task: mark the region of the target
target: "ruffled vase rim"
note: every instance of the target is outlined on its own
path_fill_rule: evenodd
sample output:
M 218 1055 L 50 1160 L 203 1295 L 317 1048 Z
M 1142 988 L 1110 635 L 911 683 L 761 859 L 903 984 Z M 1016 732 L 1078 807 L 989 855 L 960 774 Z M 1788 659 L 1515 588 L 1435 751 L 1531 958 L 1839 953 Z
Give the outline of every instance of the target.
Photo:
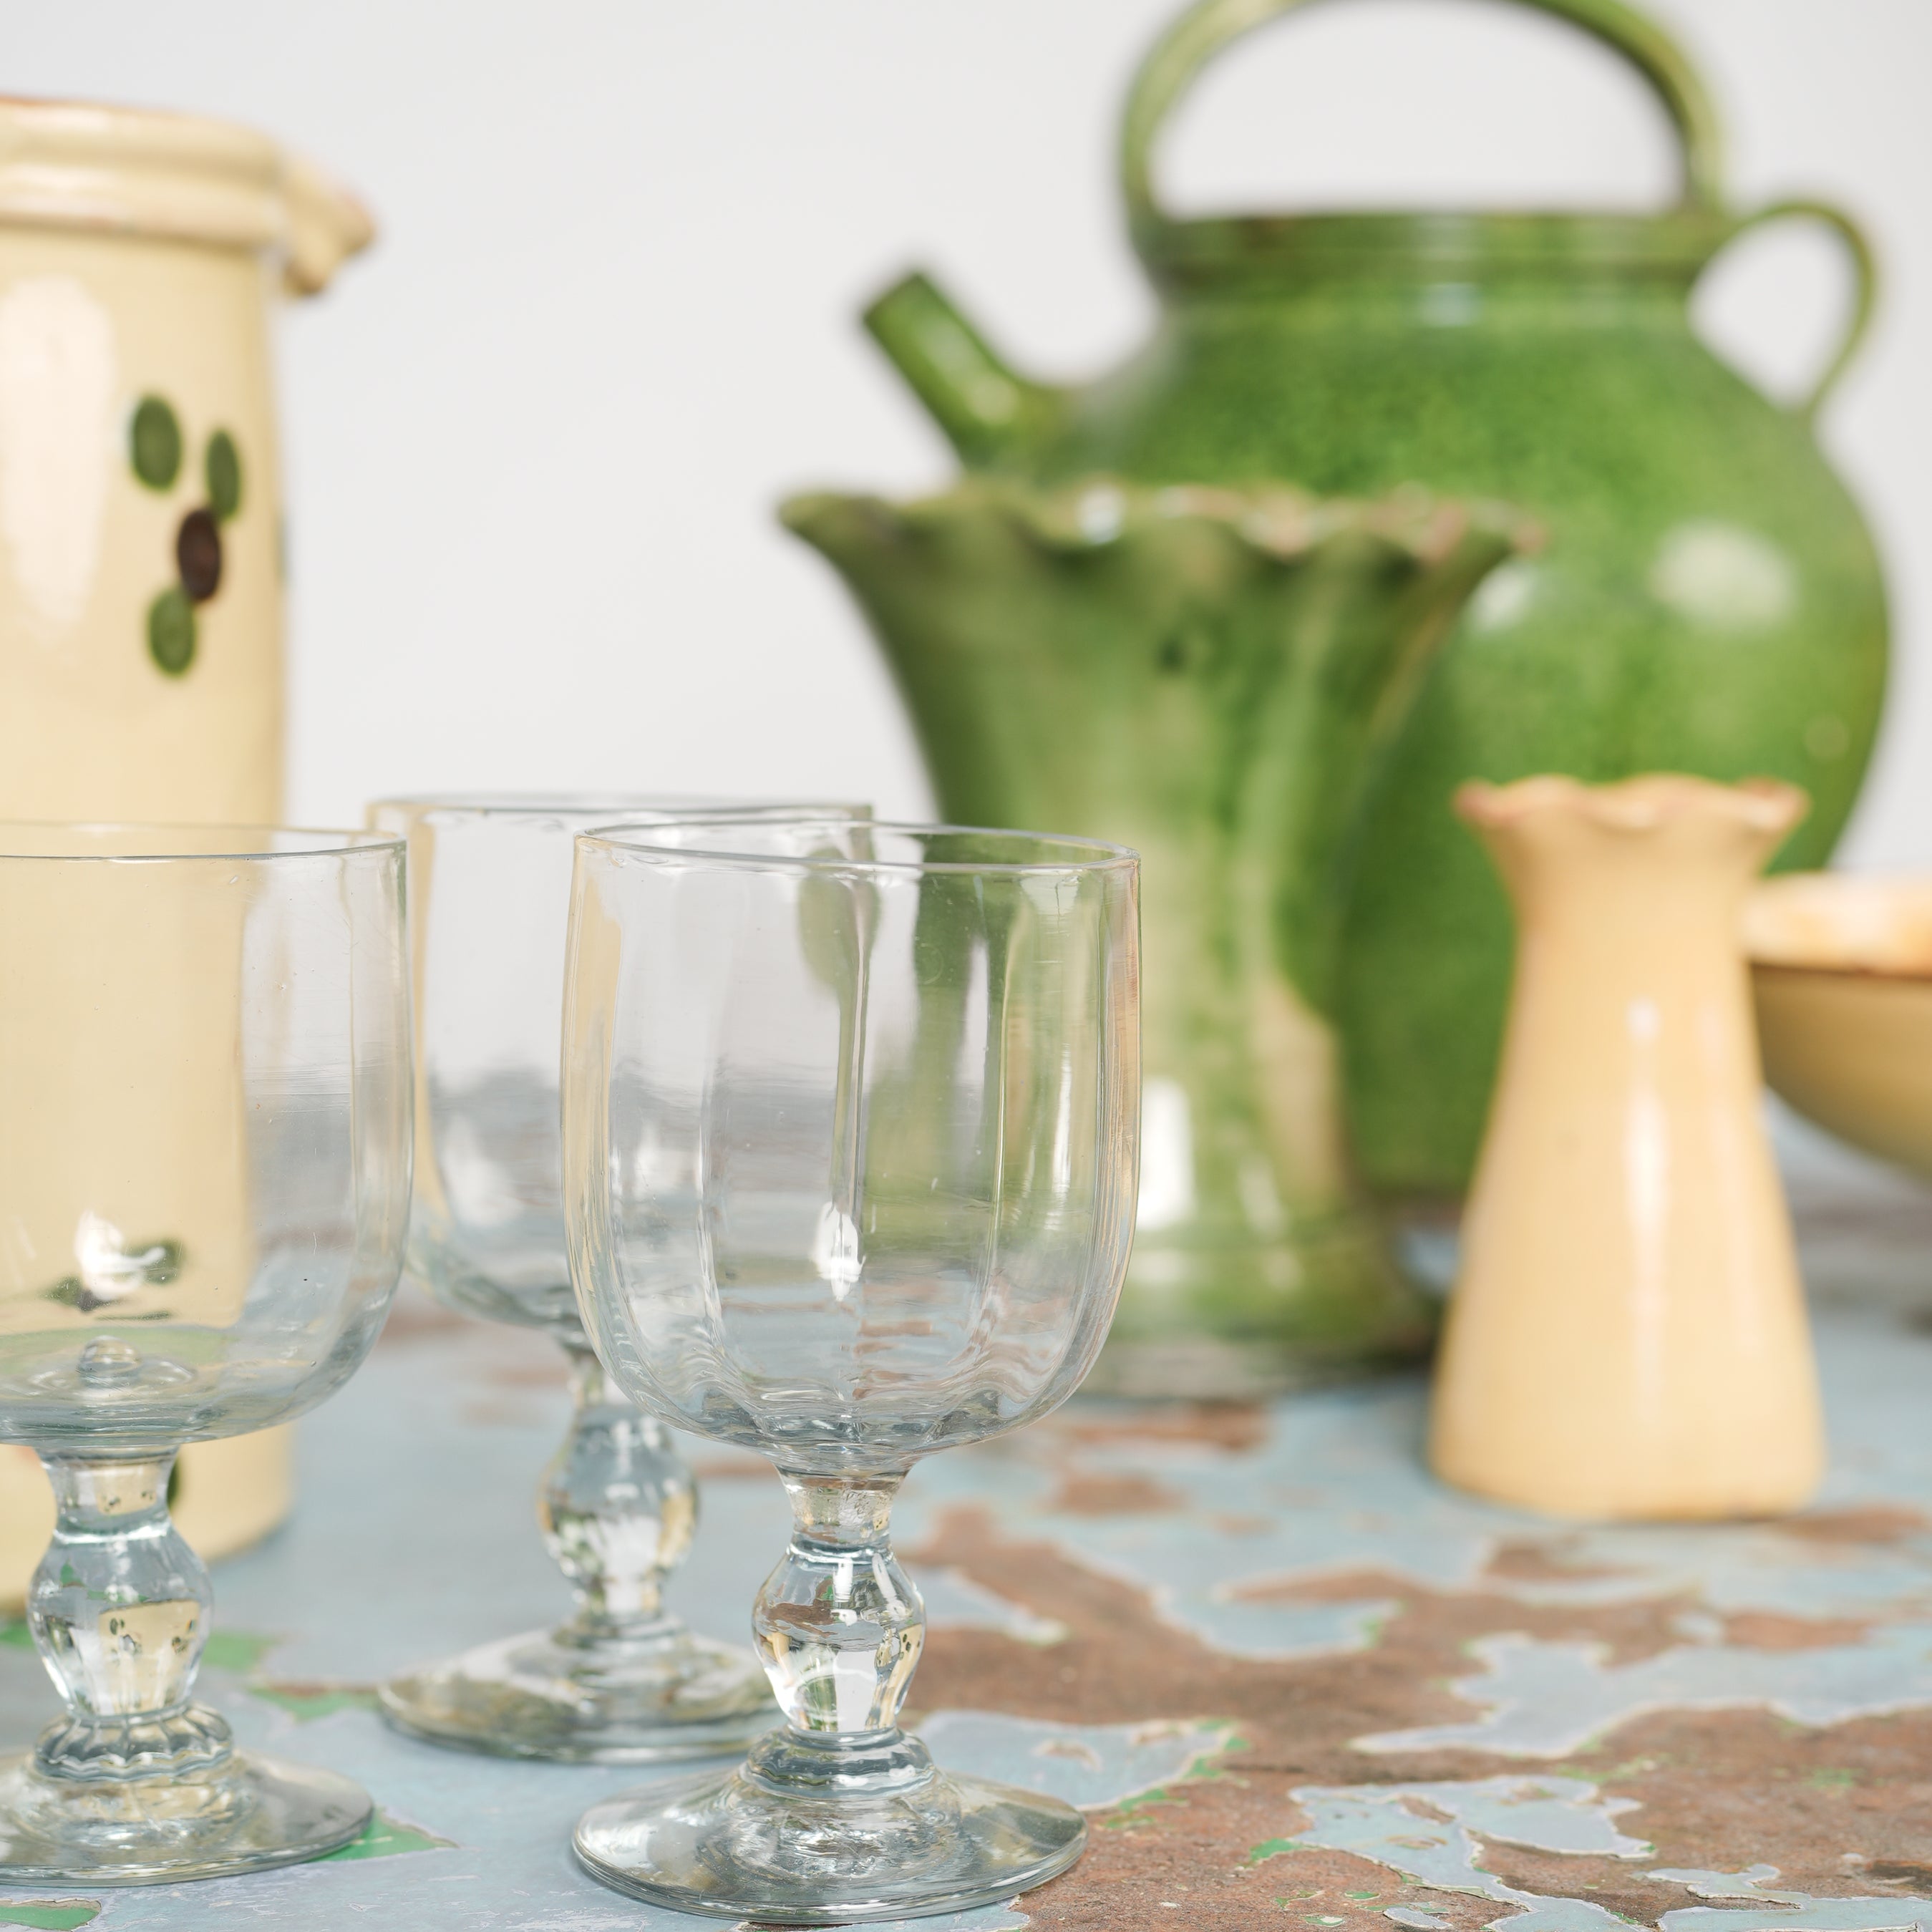
M 1324 495 L 1282 481 L 1263 478 L 1238 484 L 1132 482 L 1103 471 L 1048 483 L 1001 476 L 967 475 L 941 491 L 896 500 L 867 492 L 803 491 L 780 505 L 781 520 L 807 538 L 826 512 L 857 512 L 899 530 L 924 533 L 989 517 L 1004 520 L 1047 552 L 1096 552 L 1176 526 L 1216 526 L 1249 549 L 1280 561 L 1300 560 L 1336 537 L 1352 536 L 1382 543 L 1426 562 L 1447 559 L 1472 536 L 1525 554 L 1542 547 L 1543 527 L 1526 512 L 1499 500 L 1440 495 L 1418 484 L 1406 484 L 1371 498 Z
M 1454 796 L 1454 808 L 1465 820 L 1480 828 L 1501 828 L 1561 813 L 1613 830 L 1634 833 L 1654 831 L 1690 817 L 1730 820 L 1742 828 L 1767 833 L 1789 830 L 1804 817 L 1810 802 L 1803 789 L 1780 780 L 1757 777 L 1731 784 L 1687 774 L 1657 772 L 1604 784 L 1592 784 L 1562 775 L 1538 775 L 1502 785 L 1477 780 L 1460 787 Z

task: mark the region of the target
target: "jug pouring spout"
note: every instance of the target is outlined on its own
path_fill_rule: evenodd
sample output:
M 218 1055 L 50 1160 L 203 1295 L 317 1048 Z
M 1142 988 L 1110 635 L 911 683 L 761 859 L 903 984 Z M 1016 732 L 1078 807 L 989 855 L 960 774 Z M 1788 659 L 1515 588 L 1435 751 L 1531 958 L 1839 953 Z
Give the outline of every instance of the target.
M 286 156 L 282 164 L 288 230 L 284 266 L 284 282 L 288 293 L 297 296 L 315 295 L 326 287 L 342 263 L 369 246 L 376 235 L 372 218 L 357 197 L 311 164 L 298 157 Z
M 994 470 L 1022 464 L 1058 424 L 1065 404 L 1063 392 L 1028 380 L 1010 369 L 953 302 L 924 272 L 915 271 L 878 296 L 864 312 L 865 326 L 935 420 L 965 464 Z

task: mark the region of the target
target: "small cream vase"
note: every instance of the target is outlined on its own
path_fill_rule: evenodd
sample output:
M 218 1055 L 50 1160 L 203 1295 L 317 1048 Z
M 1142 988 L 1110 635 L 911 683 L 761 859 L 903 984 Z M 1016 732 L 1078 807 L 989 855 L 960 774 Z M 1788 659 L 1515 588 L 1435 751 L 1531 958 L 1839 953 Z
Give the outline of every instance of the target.
M 1436 1373 L 1430 1456 L 1443 1478 L 1479 1494 L 1563 1516 L 1599 1519 L 1720 1518 L 1790 1510 L 1810 1500 L 1821 1476 L 1824 1445 L 1814 1362 L 1786 1203 L 1761 1120 L 1761 1078 L 1740 930 L 1750 881 L 1804 812 L 1803 794 L 1768 782 L 1733 787 L 1663 776 L 1595 789 L 1556 777 L 1463 789 L 1456 805 L 1488 845 L 1516 909 L 1516 970 L 1498 1083 L 1463 1231 L 1462 1260 Z
M 274 823 L 282 814 L 283 535 L 269 348 L 269 316 L 279 296 L 316 292 L 374 232 L 356 202 L 258 134 L 194 118 L 80 104 L 0 101 L 0 819 Z M 179 1462 L 178 1522 L 204 1556 L 232 1551 L 272 1528 L 290 1502 L 287 1431 L 190 1446 Z M 0 1603 L 18 1604 L 52 1526 L 51 1496 L 30 1451 L 0 1448 Z

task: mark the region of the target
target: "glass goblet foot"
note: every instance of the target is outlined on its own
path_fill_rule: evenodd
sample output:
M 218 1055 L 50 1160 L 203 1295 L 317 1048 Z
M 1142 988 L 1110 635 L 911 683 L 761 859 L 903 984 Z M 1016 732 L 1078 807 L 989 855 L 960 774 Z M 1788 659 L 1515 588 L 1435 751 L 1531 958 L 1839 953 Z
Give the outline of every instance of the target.
M 600 1632 L 571 1624 L 498 1641 L 390 1680 L 380 1693 L 384 1713 L 394 1726 L 430 1741 L 502 1755 L 568 1761 L 644 1762 L 725 1752 L 739 1748 L 771 1720 L 770 1696 L 764 1676 L 743 1650 L 695 1636 L 674 1619 L 662 1618 L 655 1628 Z
M 786 1553 L 760 1588 L 753 1631 L 788 1724 L 760 1737 L 740 1766 L 622 1793 L 591 1808 L 580 1822 L 573 1844 L 586 1868 L 612 1887 L 674 1909 L 767 1922 L 832 1925 L 936 1913 L 1000 1901 L 1044 1882 L 1074 1864 L 1085 1844 L 1086 1826 L 1072 1807 L 1030 1790 L 937 1769 L 922 1743 L 898 1728 L 897 1714 L 924 1644 L 924 1606 L 890 1544 L 889 1511 L 900 1479 L 896 1474 L 835 1480 L 784 1476 L 795 1521 Z
M 643 1763 L 720 1754 L 740 1748 L 770 1725 L 776 1713 L 764 1672 L 749 1651 L 696 1636 L 661 1608 L 663 1580 L 688 1550 L 697 1520 L 696 1486 L 664 1427 L 614 1389 L 578 1328 L 562 1338 L 572 1360 L 574 1406 L 569 1432 L 546 1476 L 539 1508 L 547 1545 L 578 1594 L 578 1614 L 560 1627 L 496 1641 L 394 1677 L 380 1691 L 382 1712 L 394 1727 L 434 1742 L 499 1755 L 565 1761 Z
M 373 1814 L 370 1797 L 351 1780 L 324 1769 L 232 1750 L 220 1762 L 128 1779 L 49 1776 L 32 1751 L 0 1760 L 0 1884 L 144 1885 L 234 1874 L 312 1859 L 351 1843 L 361 1834 Z
M 615 1889 L 679 1910 L 766 1922 L 835 1926 L 956 1910 L 1005 1901 L 1060 1874 L 1078 1860 L 1086 1840 L 1085 1822 L 1073 1808 L 1036 1792 L 937 1769 L 918 1741 L 892 1729 L 866 1738 L 783 1730 L 761 1738 L 741 1766 L 626 1792 L 592 1808 L 580 1820 L 573 1840 L 578 1856 L 593 1875 Z

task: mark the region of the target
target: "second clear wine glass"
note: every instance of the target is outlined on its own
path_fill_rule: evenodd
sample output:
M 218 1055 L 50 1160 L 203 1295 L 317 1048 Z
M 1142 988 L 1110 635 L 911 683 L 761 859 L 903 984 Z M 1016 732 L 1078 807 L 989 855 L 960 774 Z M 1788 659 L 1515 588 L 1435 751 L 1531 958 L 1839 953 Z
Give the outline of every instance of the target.
M 898 1723 L 925 1636 L 922 1604 L 888 1537 L 892 1496 L 916 1458 L 1012 1430 L 1055 1407 L 1091 1366 L 1118 1296 L 1133 1220 L 1139 1096 L 1136 858 L 1121 848 L 1032 834 L 800 820 L 604 832 L 579 840 L 565 1029 L 563 1134 L 572 1274 L 598 1352 L 619 1383 L 668 1421 L 770 1456 L 792 1502 L 793 1537 L 756 1600 L 752 1632 L 786 1721 L 754 1744 L 745 1763 L 623 1795 L 592 1808 L 577 1829 L 578 1856 L 600 1879 L 659 1904 L 761 1922 L 848 1924 L 991 1904 L 1045 1882 L 1078 1856 L 1085 1826 L 1072 1808 L 1036 1792 L 944 1771 Z
M 609 1382 L 584 1336 L 569 1282 L 561 1195 L 557 1060 L 573 839 L 585 827 L 621 820 L 665 824 L 683 816 L 809 811 L 865 817 L 863 806 L 783 806 L 622 795 L 450 794 L 376 802 L 370 822 L 407 840 L 417 1024 L 417 1184 L 410 1235 L 410 1271 L 448 1305 L 550 1336 L 567 1356 L 574 1400 L 569 1431 L 541 1482 L 538 1514 L 545 1543 L 577 1596 L 575 1615 L 554 1629 L 516 1634 L 403 1672 L 382 1687 L 382 1711 L 397 1727 L 440 1744 L 511 1756 L 571 1760 L 644 1762 L 734 1748 L 769 1723 L 772 1712 L 764 1676 L 748 1652 L 696 1636 L 662 1606 L 663 1585 L 688 1550 L 697 1524 L 697 1487 L 664 1428 Z

